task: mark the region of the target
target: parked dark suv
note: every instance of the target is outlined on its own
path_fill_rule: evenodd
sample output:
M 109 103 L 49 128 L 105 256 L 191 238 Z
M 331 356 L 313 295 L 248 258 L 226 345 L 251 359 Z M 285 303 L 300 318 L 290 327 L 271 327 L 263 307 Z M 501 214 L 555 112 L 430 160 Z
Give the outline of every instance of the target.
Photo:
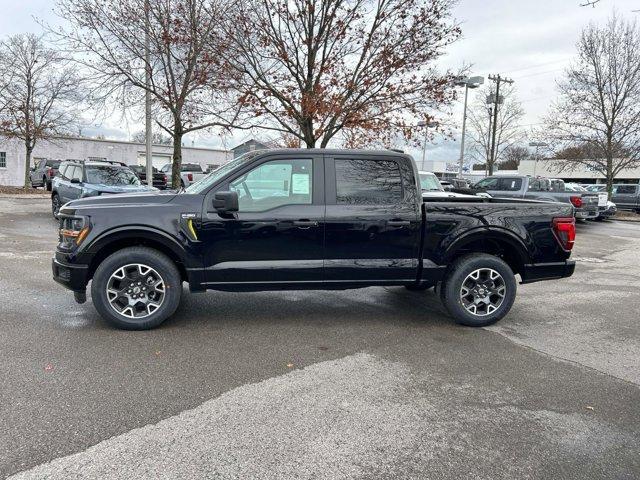
M 47 191 L 51 191 L 52 185 L 52 180 L 56 175 L 61 161 L 59 160 L 39 159 L 30 172 L 30 181 L 33 188 L 40 187 L 44 187 Z
M 118 162 L 100 161 L 63 161 L 60 165 L 58 174 L 52 181 L 52 214 L 57 218 L 60 207 L 71 200 L 87 197 L 92 197 L 109 194 L 144 192 L 155 191 L 156 189 L 142 184 L 136 174 L 124 164 Z

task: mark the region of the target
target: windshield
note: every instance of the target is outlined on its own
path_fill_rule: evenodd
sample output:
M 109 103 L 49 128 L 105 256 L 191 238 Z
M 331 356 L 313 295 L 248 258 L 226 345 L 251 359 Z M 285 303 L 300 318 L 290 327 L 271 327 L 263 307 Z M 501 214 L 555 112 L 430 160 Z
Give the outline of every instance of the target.
M 184 190 L 185 192 L 191 194 L 197 194 L 201 193 L 227 174 L 253 158 L 259 153 L 257 152 L 248 152 L 243 155 L 218 168 L 192 184 Z
M 202 167 L 198 164 L 182 164 L 181 167 L 181 171 L 186 172 L 202 172 Z
M 138 178 L 129 168 L 116 166 L 86 166 L 86 182 L 90 184 L 117 185 L 141 185 L 141 184 Z
M 438 179 L 434 174 L 428 173 L 419 173 L 420 182 L 421 190 L 426 191 L 444 191 Z

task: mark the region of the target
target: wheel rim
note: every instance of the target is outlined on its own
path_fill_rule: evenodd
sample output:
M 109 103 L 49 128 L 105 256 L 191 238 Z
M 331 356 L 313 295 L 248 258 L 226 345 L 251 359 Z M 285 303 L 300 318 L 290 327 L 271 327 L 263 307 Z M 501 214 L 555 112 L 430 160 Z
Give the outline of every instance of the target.
M 503 278 L 497 271 L 490 268 L 480 268 L 472 272 L 467 276 L 462 284 L 460 291 L 460 300 L 466 311 L 476 316 L 486 316 L 496 311 L 503 302 L 506 294 L 506 284 Z
M 161 307 L 165 298 L 165 282 L 161 275 L 154 269 L 146 265 L 136 263 L 123 266 L 114 271 L 107 282 L 106 291 L 108 303 L 114 311 L 123 316 L 133 319 L 143 319 L 151 315 Z
M 52 202 L 52 210 L 54 215 L 58 215 L 60 207 L 60 202 L 58 197 L 56 196 L 54 196 Z

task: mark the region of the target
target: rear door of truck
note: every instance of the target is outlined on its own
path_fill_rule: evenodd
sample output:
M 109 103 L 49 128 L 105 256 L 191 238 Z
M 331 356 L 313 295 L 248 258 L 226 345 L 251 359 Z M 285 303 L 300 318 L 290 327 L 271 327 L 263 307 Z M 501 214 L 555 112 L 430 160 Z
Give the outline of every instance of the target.
M 414 168 L 409 157 L 380 154 L 326 154 L 325 159 L 325 194 L 326 200 L 325 261 L 324 265 L 325 283 L 368 283 L 389 284 L 413 281 L 417 278 L 418 257 L 421 226 L 421 197 L 418 191 Z

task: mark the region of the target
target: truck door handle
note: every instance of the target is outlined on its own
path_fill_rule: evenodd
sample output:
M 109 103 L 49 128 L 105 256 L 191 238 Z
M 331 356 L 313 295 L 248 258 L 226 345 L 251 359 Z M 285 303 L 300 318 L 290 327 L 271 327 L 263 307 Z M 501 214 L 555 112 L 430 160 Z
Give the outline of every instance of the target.
M 293 225 L 296 226 L 301 229 L 309 229 L 309 228 L 318 226 L 318 222 L 317 221 L 313 221 L 306 219 L 300 219 L 302 220 L 293 221 Z
M 407 220 L 389 220 L 388 222 L 387 220 L 387 225 L 390 226 L 396 227 L 409 226 L 411 222 Z

